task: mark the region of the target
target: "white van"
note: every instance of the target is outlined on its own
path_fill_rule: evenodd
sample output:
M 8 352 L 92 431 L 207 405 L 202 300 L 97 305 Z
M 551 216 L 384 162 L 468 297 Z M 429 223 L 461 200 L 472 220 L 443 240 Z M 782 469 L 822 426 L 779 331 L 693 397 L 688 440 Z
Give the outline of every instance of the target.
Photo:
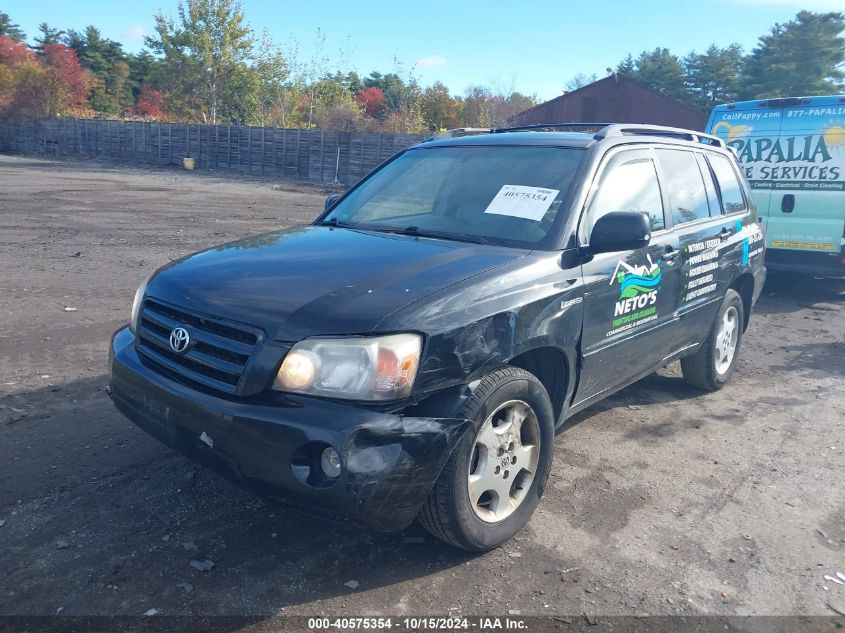
M 766 226 L 767 244 L 766 264 L 769 269 L 839 277 L 845 276 L 845 95 L 758 100 L 719 105 L 712 112 L 706 129 L 709 133 L 720 137 L 735 149 L 752 189 L 759 214 Z

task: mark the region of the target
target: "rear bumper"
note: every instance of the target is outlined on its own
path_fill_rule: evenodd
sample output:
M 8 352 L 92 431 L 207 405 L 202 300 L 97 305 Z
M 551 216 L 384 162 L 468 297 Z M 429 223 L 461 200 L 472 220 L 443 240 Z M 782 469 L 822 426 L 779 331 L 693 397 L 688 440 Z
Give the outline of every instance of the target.
M 280 396 L 274 402 L 237 401 L 198 391 L 152 371 L 142 363 L 135 350 L 134 337 L 126 327 L 115 333 L 110 345 L 110 373 L 111 393 L 115 406 L 133 422 L 154 437 L 190 459 L 224 475 L 261 496 L 311 512 L 350 519 L 376 531 L 399 531 L 413 521 L 454 447 L 472 422 L 461 418 L 408 417 L 398 414 L 381 413 L 349 404 L 306 398 Z M 325 446 L 332 446 L 341 454 L 342 474 L 335 480 L 328 479 L 320 468 L 319 457 Z
M 766 266 L 771 270 L 781 272 L 789 272 L 824 277 L 845 278 L 845 251 L 838 253 L 823 253 L 790 249 L 766 248 Z

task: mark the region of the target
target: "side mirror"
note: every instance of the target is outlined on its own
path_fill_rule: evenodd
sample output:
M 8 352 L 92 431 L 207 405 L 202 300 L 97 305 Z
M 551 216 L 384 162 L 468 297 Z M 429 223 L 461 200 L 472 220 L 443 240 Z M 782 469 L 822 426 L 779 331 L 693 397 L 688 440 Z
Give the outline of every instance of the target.
M 341 194 L 337 193 L 333 193 L 328 196 L 325 201 L 324 210 L 327 211 L 334 206 L 334 204 L 341 198 Z
M 646 247 L 650 243 L 651 231 L 650 221 L 644 213 L 627 211 L 609 213 L 599 218 L 594 225 L 590 238 L 589 251 L 593 254 L 633 250 Z

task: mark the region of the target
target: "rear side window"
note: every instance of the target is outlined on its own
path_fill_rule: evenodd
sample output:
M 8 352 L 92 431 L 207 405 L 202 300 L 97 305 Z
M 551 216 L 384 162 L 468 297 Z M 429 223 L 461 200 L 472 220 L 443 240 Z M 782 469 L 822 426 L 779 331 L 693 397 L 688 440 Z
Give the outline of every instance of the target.
M 665 228 L 664 212 L 659 183 L 654 163 L 648 153 L 639 151 L 630 151 L 621 153 L 612 158 L 603 172 L 590 208 L 590 231 L 599 218 L 611 212 L 628 211 L 637 211 L 649 216 L 653 232 Z
M 746 207 L 740 184 L 729 159 L 723 156 L 714 154 L 707 157 L 716 178 L 722 204 L 722 214 L 728 214 L 743 211 Z
M 688 151 L 678 150 L 657 149 L 656 151 L 665 177 L 672 213 L 673 221 L 675 225 L 711 217 L 704 183 L 694 153 Z

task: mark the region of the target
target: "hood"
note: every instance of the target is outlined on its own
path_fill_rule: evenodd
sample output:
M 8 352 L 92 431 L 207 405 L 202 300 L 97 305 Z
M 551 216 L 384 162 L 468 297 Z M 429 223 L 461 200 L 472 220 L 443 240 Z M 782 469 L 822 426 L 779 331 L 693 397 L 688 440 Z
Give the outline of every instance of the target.
M 256 236 L 200 252 L 167 265 L 151 279 L 146 295 L 210 315 L 261 327 L 271 339 L 290 341 L 321 334 L 367 333 L 392 313 L 434 292 L 483 272 L 518 259 L 529 252 L 510 248 L 322 226 L 305 226 Z

